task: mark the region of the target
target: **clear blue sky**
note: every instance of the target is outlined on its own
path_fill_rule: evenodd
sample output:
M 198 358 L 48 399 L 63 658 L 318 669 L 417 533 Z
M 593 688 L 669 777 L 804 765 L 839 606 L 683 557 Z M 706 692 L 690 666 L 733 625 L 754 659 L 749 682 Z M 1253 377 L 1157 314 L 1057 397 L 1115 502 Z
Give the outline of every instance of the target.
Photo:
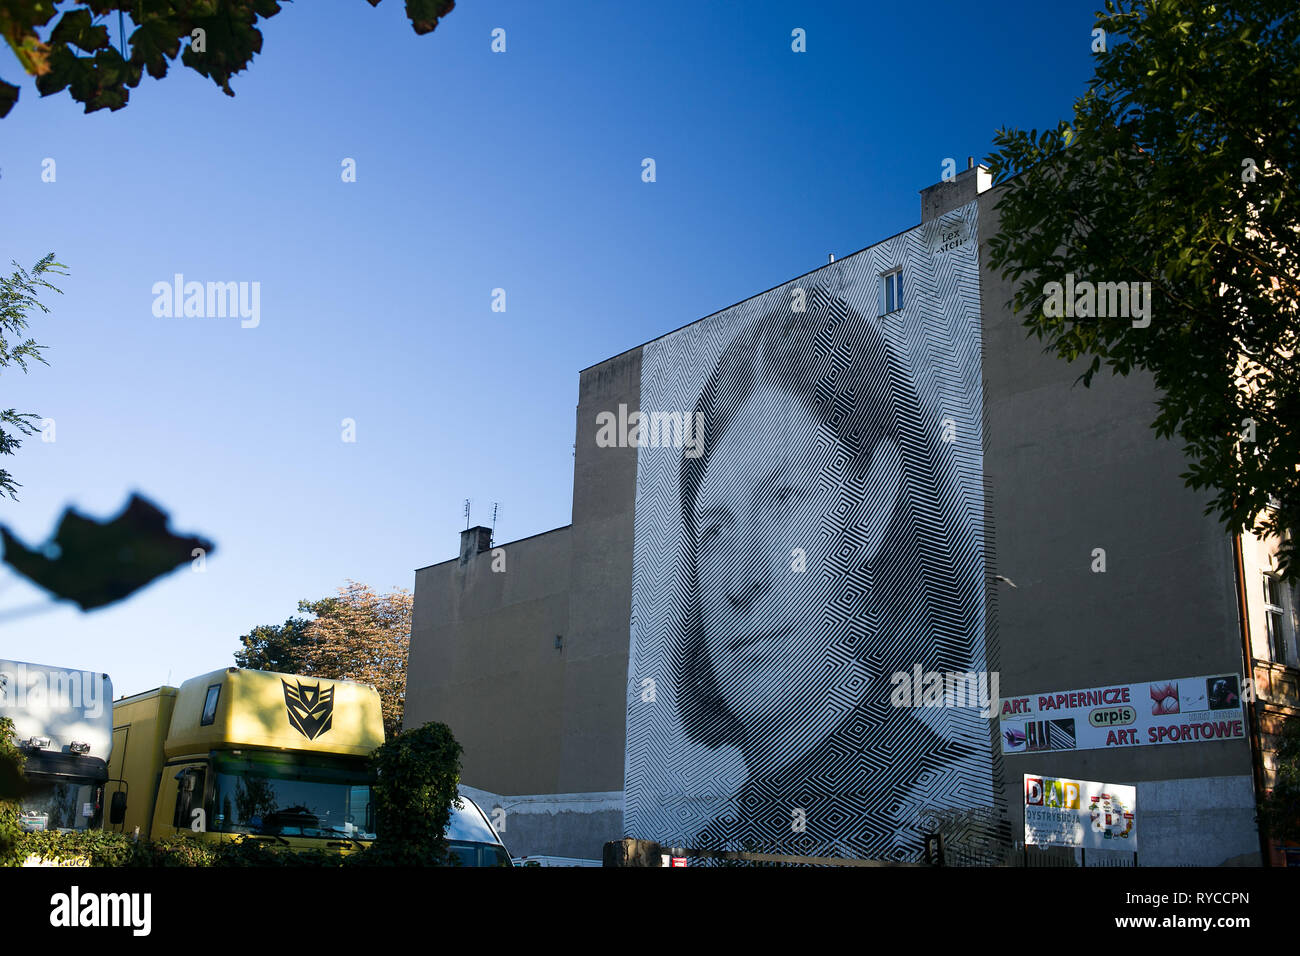
M 45 539 L 66 504 L 107 518 L 137 489 L 173 514 L 173 528 L 214 538 L 218 547 L 202 575 L 183 567 L 118 605 L 86 615 L 70 607 L 0 622 L 0 656 L 110 672 L 120 695 L 229 665 L 242 632 L 295 614 L 297 600 L 331 595 L 349 577 L 382 590 L 413 587 L 414 569 L 455 555 L 465 496 L 482 524 L 500 501 L 499 542 L 569 523 L 578 370 L 917 223 L 919 190 L 939 180 L 944 158 L 985 157 L 999 125 L 1042 128 L 1066 117 L 1090 75 L 1094 0 L 998 3 L 570 2 L 462 0 L 431 36 L 415 37 L 399 0 L 291 3 L 264 27 L 263 53 L 234 81 L 235 99 L 177 63 L 164 81 L 145 78 L 124 110 L 85 115 L 66 93 L 41 100 L 5 45 L 0 76 L 22 85 L 21 100 L 0 126 L 0 252 L 28 267 L 51 250 L 71 271 L 32 328 L 51 366 L 3 373 L 1 404 L 55 419 L 56 441 L 30 440 L 5 464 L 23 484 L 19 502 L 0 502 L 0 520 L 31 544 Z M 155 318 L 152 285 L 178 273 L 190 280 L 260 282 L 260 326 L 244 329 L 237 318 Z M 1 569 L 0 612 L 38 602 L 43 592 Z M 507 30 L 507 53 L 489 51 L 494 27 Z M 656 159 L 657 183 L 641 182 L 642 158 Z M 340 181 L 344 157 L 357 160 L 357 183 Z M 807 53 L 791 52 L 793 28 L 806 30 Z M 56 183 L 41 182 L 43 158 L 56 160 Z M 507 311 L 491 311 L 492 289 L 505 288 Z M 341 441 L 343 418 L 356 420 L 356 443 Z

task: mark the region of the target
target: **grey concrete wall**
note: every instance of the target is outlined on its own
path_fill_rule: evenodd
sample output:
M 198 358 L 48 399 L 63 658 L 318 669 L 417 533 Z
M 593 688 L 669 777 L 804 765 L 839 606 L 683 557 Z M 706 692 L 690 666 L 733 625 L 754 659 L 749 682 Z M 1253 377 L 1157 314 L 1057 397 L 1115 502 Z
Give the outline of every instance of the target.
M 1149 375 L 1139 372 L 1118 378 L 1103 369 L 1089 389 L 1074 383 L 1085 363 L 1066 364 L 1031 338 L 1007 306 L 1012 286 L 990 270 L 983 253 L 981 288 L 984 334 L 985 469 L 991 522 L 988 531 L 991 570 L 1014 581 L 1017 588 L 994 582 L 989 604 L 990 633 L 998 644 L 1002 697 L 1243 670 L 1230 537 L 1203 511 L 1205 496 L 1187 489 L 1179 475 L 1186 467 L 1180 446 L 1153 434 L 1156 392 Z M 1036 773 L 1117 784 L 1187 778 L 1250 776 L 1250 750 L 1246 740 L 1144 746 L 1125 749 L 1006 755 L 1004 788 L 1014 827 L 1023 834 L 1023 773 Z M 979 226 L 984 241 L 1000 227 L 995 205 L 1000 189 L 980 195 Z M 1254 825 L 1238 814 L 1224 845 L 1247 844 Z M 1091 571 L 1094 548 L 1105 548 L 1106 572 Z
M 465 786 L 464 789 L 496 825 L 499 833 L 511 856 L 556 856 L 600 861 L 605 842 L 623 838 L 623 792 L 534 794 L 530 795 L 500 795 Z
M 1260 849 L 1254 823 L 1255 810 L 1253 782 L 1249 775 L 1240 776 L 1195 778 L 1138 783 L 1137 790 L 1139 839 L 1138 858 L 1140 866 L 1259 866 Z

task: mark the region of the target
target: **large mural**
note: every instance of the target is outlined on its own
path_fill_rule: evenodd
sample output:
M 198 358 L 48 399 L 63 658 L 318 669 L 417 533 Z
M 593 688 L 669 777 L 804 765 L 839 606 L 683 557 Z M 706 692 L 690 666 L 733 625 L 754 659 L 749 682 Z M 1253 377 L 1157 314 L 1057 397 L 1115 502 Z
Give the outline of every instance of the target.
M 642 356 L 625 785 L 625 833 L 667 845 L 799 855 L 918 860 L 936 818 L 993 805 L 993 733 L 997 688 L 979 684 L 989 667 L 985 638 L 980 332 L 976 207 L 973 203 L 645 345 Z

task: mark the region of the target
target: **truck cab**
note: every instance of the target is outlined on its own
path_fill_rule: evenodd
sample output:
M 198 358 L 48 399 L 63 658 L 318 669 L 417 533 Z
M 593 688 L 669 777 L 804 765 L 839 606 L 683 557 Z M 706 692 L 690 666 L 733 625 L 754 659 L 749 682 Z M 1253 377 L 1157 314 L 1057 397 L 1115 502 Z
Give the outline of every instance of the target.
M 232 668 L 186 680 L 179 688 L 163 687 L 113 703 L 112 761 L 107 774 L 111 809 L 104 829 L 154 839 L 190 832 L 210 841 L 253 840 L 300 850 L 319 849 L 346 854 L 363 848 L 376 838 L 371 788 L 375 780 L 369 757 L 384 741 L 380 697 L 374 688 L 353 682 Z M 454 803 L 446 833 L 452 866 L 510 866 L 510 857 L 491 822 L 466 793 Z
M 232 667 L 187 680 L 178 688 L 164 687 L 115 702 L 112 793 L 123 792 L 124 809 L 110 815 L 106 829 L 157 839 L 183 832 L 199 833 L 206 840 L 256 840 L 299 849 L 316 848 L 348 853 L 375 839 L 370 793 L 373 775 L 367 758 L 384 740 L 379 695 L 372 687 L 356 683 L 248 670 Z
M 104 789 L 108 779 L 112 740 L 112 682 L 107 674 L 0 659 L 0 717 L 9 717 L 14 723 L 14 743 L 23 754 L 27 788 L 19 803 L 19 826 L 27 831 L 56 830 L 65 832 L 98 828 L 102 822 Z

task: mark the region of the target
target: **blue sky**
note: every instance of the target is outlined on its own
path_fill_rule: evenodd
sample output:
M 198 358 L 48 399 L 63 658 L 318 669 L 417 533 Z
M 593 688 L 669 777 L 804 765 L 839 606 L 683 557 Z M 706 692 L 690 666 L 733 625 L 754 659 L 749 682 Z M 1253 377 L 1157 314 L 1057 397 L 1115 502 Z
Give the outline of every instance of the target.
M 31 544 L 45 539 L 65 505 L 107 518 L 138 490 L 172 513 L 172 527 L 216 540 L 204 573 L 180 569 L 116 606 L 85 614 L 70 607 L 0 620 L 0 656 L 109 672 L 120 695 L 230 665 L 241 633 L 295 614 L 298 599 L 330 595 L 349 578 L 383 590 L 413 587 L 414 569 L 455 555 L 464 497 L 484 524 L 499 500 L 498 541 L 509 541 L 569 523 L 578 370 L 916 224 L 921 189 L 939 180 L 945 158 L 985 157 L 999 125 L 1043 128 L 1065 117 L 1090 76 L 1094 2 L 877 4 L 677 1 L 656 4 L 463 0 L 431 36 L 415 37 L 398 0 L 294 3 L 263 25 L 263 53 L 233 83 L 235 99 L 177 63 L 164 81 L 145 78 L 124 110 L 85 115 L 66 93 L 42 99 L 4 46 L 0 76 L 23 87 L 18 105 L 0 124 L 0 253 L 28 267 L 52 250 L 71 272 L 31 328 L 51 366 L 0 375 L 1 404 L 55 420 L 55 442 L 32 439 L 3 464 L 23 483 L 19 502 L 0 501 L 0 520 Z M 152 287 L 179 272 L 189 280 L 260 282 L 260 325 L 243 329 L 238 318 L 156 318 Z M 41 591 L 0 568 L 0 614 L 41 601 Z M 495 27 L 506 29 L 506 53 L 489 50 Z M 641 181 L 642 158 L 655 159 L 657 182 Z M 806 30 L 807 53 L 791 52 L 794 28 Z M 356 160 L 357 182 L 342 182 L 342 159 Z M 44 158 L 55 159 L 56 182 L 41 182 Z M 494 288 L 506 290 L 506 311 L 491 311 Z M 354 419 L 356 442 L 342 441 L 342 419 Z

